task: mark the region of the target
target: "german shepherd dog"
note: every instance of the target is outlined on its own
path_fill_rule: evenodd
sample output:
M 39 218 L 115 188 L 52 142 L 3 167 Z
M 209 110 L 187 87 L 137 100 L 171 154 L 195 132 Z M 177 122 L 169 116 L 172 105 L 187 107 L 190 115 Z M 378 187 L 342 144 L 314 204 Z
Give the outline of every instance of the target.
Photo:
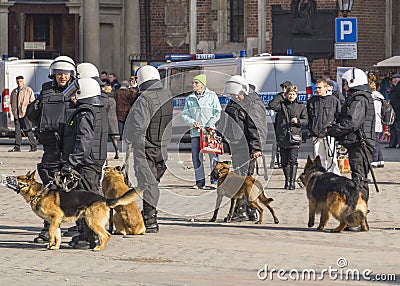
M 56 250 L 60 248 L 61 240 L 61 235 L 60 224 L 63 222 L 74 222 L 84 216 L 88 226 L 98 236 L 101 243 L 92 250 L 97 251 L 103 250 L 111 235 L 105 228 L 109 215 L 110 208 L 114 208 L 120 205 L 126 205 L 134 201 L 138 194 L 134 189 L 130 190 L 121 197 L 114 199 L 107 199 L 98 194 L 78 189 L 74 189 L 69 192 L 58 190 L 51 190 L 35 180 L 35 171 L 29 172 L 25 175 L 17 176 L 16 180 L 17 186 L 14 191 L 21 194 L 26 201 L 29 204 L 36 215 L 50 223 L 49 232 L 49 243 L 47 248 L 51 250 Z
M 231 203 L 229 212 L 225 222 L 231 222 L 231 221 L 236 204 L 236 200 L 245 196 L 250 203 L 259 213 L 259 220 L 255 223 L 261 224 L 263 217 L 263 208 L 258 204 L 257 199 L 259 199 L 270 211 L 274 219 L 274 223 L 278 225 L 279 221 L 273 209 L 269 204 L 274 200 L 272 198 L 268 198 L 260 181 L 250 176 L 240 176 L 233 172 L 230 172 L 230 165 L 226 162 L 218 162 L 215 166 L 211 174 L 213 179 L 218 181 L 216 205 L 215 210 L 210 222 L 215 222 L 222 200 L 224 196 L 231 198 Z
M 320 222 L 317 230 L 323 230 L 327 223 L 331 213 L 340 223 L 332 232 L 342 232 L 346 226 L 356 226 L 361 225 L 362 231 L 368 231 L 366 220 L 368 209 L 367 204 L 361 195 L 361 191 L 357 189 L 355 184 L 351 179 L 328 172 L 322 166 L 320 157 L 318 155 L 314 161 L 308 156 L 304 172 L 301 176 L 303 182 L 306 187 L 307 195 L 309 202 L 309 214 L 308 227 L 314 227 L 315 213 L 321 213 Z
M 112 233 L 114 223 L 116 229 L 114 234 L 120 234 L 124 235 L 131 234 L 136 235 L 145 233 L 145 227 L 143 218 L 137 206 L 136 202 L 132 202 L 126 205 L 118 206 L 115 209 L 115 214 L 113 214 L 113 208 L 110 209 L 109 232 Z M 102 190 L 105 197 L 110 199 L 122 196 L 130 190 L 124 179 L 124 167 L 117 166 L 115 167 L 103 167 L 104 174 L 102 182 Z

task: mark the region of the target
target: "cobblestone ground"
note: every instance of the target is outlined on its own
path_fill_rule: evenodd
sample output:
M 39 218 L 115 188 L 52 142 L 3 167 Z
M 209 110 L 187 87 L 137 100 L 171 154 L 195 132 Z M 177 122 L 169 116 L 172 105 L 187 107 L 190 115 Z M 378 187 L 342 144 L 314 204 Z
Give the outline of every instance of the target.
M 161 183 L 162 193 L 160 203 L 160 233 L 125 237 L 113 235 L 104 251 L 98 253 L 91 251 L 75 250 L 68 247 L 69 238 L 64 238 L 60 251 L 47 251 L 45 245 L 32 242 L 42 226 L 42 220 L 35 216 L 21 196 L 0 185 L 0 256 L 1 260 L 0 279 L 2 285 L 250 285 L 273 285 L 280 283 L 287 285 L 311 284 L 330 285 L 336 284 L 349 285 L 400 284 L 400 212 L 399 208 L 400 198 L 399 184 L 400 164 L 400 150 L 385 150 L 385 168 L 375 169 L 377 179 L 380 183 L 380 193 L 376 193 L 371 183 L 369 224 L 371 229 L 365 233 L 344 232 L 337 234 L 307 228 L 308 204 L 304 189 L 298 188 L 293 191 L 282 190 L 283 176 L 281 170 L 274 170 L 267 187 L 267 194 L 274 198 L 273 206 L 281 222 L 275 226 L 269 211 L 265 212 L 263 224 L 259 225 L 249 222 L 227 224 L 222 221 L 228 210 L 226 200 L 218 215 L 218 223 L 209 223 L 215 203 L 216 191 L 200 191 L 189 188 L 193 185 L 193 170 L 189 153 L 171 152 L 168 170 Z M 0 174 L 21 174 L 34 169 L 41 156 L 41 151 L 29 154 L 27 146 L 23 146 L 23 153 L 8 153 L 9 146 L 0 145 Z M 301 270 L 308 270 L 315 282 L 301 276 Z M 119 165 L 123 160 L 114 160 L 111 151 L 109 165 Z M 305 165 L 306 152 L 300 154 L 300 169 Z M 366 276 L 357 281 L 351 279 L 358 272 Z M 327 229 L 334 228 L 338 222 L 331 218 Z M 378 278 L 397 281 L 377 282 Z M 395 274 L 396 276 L 378 276 L 374 274 Z M 63 224 L 63 230 L 73 224 Z M 279 268 L 286 271 L 278 273 Z M 345 280 L 348 273 L 350 281 Z

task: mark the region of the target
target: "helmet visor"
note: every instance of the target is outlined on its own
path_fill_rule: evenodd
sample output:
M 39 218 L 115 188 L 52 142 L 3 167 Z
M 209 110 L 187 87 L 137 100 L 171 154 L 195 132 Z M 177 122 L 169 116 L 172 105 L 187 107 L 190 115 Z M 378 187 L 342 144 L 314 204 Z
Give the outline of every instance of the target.
M 59 75 L 61 74 L 65 75 L 66 74 L 72 75 L 73 73 L 73 71 L 69 70 L 58 69 L 54 69 L 53 72 L 53 74 Z
M 223 94 L 228 96 L 231 95 L 237 95 L 243 92 L 243 88 L 241 84 L 234 82 L 227 82 L 225 85 L 224 89 Z
M 79 90 L 79 85 L 78 80 L 76 80 L 69 86 L 63 91 L 63 95 L 65 99 L 69 99 L 74 96 L 75 96 L 77 90 Z

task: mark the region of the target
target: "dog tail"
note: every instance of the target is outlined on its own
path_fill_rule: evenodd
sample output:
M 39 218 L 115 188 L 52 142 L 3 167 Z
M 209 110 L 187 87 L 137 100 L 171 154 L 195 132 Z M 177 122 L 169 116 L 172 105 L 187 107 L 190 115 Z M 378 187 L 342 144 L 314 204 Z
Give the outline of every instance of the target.
M 121 205 L 126 205 L 133 202 L 139 195 L 139 194 L 135 189 L 135 188 L 130 189 L 130 190 L 120 197 L 119 198 L 107 199 L 107 206 L 111 207 L 109 208 L 114 208 Z

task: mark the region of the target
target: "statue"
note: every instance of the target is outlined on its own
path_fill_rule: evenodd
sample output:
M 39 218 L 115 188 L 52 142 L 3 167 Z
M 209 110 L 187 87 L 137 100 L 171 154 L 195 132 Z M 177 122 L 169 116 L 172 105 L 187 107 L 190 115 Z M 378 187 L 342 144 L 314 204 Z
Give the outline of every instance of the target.
M 294 22 L 292 28 L 292 33 L 297 34 L 312 34 L 313 28 L 312 26 L 311 17 L 315 15 L 316 7 L 316 0 L 291 0 L 291 10 L 293 14 L 294 18 Z

